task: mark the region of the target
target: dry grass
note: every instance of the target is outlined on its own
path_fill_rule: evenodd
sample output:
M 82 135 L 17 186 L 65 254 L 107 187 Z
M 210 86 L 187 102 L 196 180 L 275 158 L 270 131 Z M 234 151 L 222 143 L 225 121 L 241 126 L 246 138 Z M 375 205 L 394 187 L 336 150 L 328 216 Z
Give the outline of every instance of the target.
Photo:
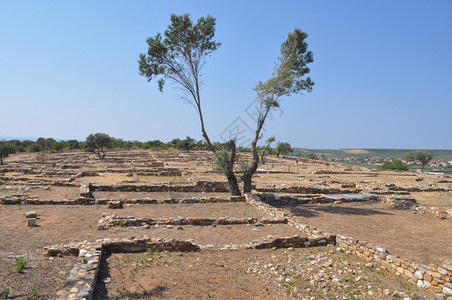
M 445 207 L 452 208 L 452 191 L 447 191 L 449 192 L 429 192 L 415 193 L 411 193 L 411 196 L 419 203 L 427 206 L 440 207 Z
M 169 183 L 177 185 L 178 184 L 187 184 L 188 182 L 181 176 L 161 176 L 143 175 L 139 175 L 138 178 L 138 183 L 150 184 L 159 183 Z
M 343 152 L 353 154 L 365 154 L 370 153 L 372 152 L 367 150 L 361 149 L 343 149 L 345 150 L 340 150 Z

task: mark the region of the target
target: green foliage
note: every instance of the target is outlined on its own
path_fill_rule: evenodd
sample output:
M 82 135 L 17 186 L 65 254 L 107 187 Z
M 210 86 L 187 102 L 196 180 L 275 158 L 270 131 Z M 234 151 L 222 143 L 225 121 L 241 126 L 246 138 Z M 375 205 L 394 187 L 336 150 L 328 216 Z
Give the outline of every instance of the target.
M 406 159 L 407 162 L 413 162 L 417 164 L 421 165 L 422 171 L 423 172 L 424 171 L 424 167 L 433 159 L 434 155 L 428 152 L 420 151 L 416 152 L 411 152 L 407 154 Z
M 37 287 L 33 284 L 32 284 L 31 288 L 31 292 L 30 297 L 37 297 L 39 292 L 39 288 Z
M 113 138 L 111 138 L 108 134 L 102 133 L 98 133 L 94 134 L 90 134 L 86 139 L 86 143 L 85 147 L 88 152 L 97 152 L 98 156 L 100 159 L 104 159 L 106 154 L 106 149 L 111 148 L 113 142 Z
M 73 150 L 80 149 L 80 145 L 78 141 L 76 140 L 68 140 L 66 143 L 68 151 L 69 150 Z
M 159 76 L 157 83 L 159 90 L 162 91 L 166 80 L 169 80 L 177 85 L 185 94 L 185 100 L 189 101 L 195 108 L 198 114 L 200 121 L 202 134 L 206 142 L 209 149 L 214 151 L 212 144 L 206 132 L 203 117 L 201 106 L 200 89 L 200 78 L 202 69 L 206 62 L 206 58 L 212 54 L 221 44 L 214 40 L 215 28 L 216 19 L 210 16 L 199 18 L 196 24 L 193 23 L 188 14 L 183 15 L 171 15 L 171 22 L 163 36 L 159 32 L 153 37 L 149 37 L 146 41 L 148 45 L 148 49 L 147 54 L 142 53 L 139 57 L 139 74 L 145 77 L 150 81 Z
M 41 150 L 52 150 L 52 147 L 55 142 L 56 144 L 56 140 L 52 138 L 43 138 L 41 137 L 37 139 L 36 144 L 38 144 Z
M 147 54 L 140 54 L 139 65 L 139 73 L 150 81 L 160 75 L 158 82 L 159 91 L 163 91 L 164 84 L 167 79 L 171 80 L 182 86 L 191 96 L 195 97 L 200 71 L 205 63 L 205 59 L 222 44 L 213 41 L 215 30 L 215 18 L 210 16 L 199 18 L 195 25 L 191 20 L 189 14 L 183 15 L 171 15 L 171 23 L 168 27 L 163 36 L 159 33 L 154 37 L 149 37 L 146 41 L 148 45 L 148 49 Z
M 226 143 L 222 148 L 216 151 L 214 155 L 215 157 L 215 163 L 213 169 L 213 171 L 219 174 L 223 174 L 223 175 L 227 176 L 231 171 L 229 163 L 230 159 L 230 150 Z
M 16 146 L 12 143 L 10 142 L 0 141 L 0 164 L 3 165 L 3 158 L 10 156 L 8 155 L 11 154 L 12 154 L 16 152 Z
M 309 159 L 317 160 L 320 158 L 314 153 L 310 153 L 309 155 Z
M 255 89 L 261 102 L 265 108 L 280 107 L 280 97 L 299 93 L 304 90 L 310 92 L 314 84 L 310 77 L 304 77 L 311 72 L 308 65 L 314 61 L 312 52 L 308 50 L 308 46 L 305 40 L 308 36 L 308 34 L 297 28 L 293 32 L 289 33 L 287 40 L 281 45 L 281 54 L 275 67 L 272 77 L 265 82 L 259 82 Z
M 275 137 L 273 136 L 266 140 L 266 144 L 261 150 L 261 163 L 264 164 L 265 164 L 265 156 L 274 152 L 272 148 L 271 149 L 271 144 L 275 141 Z
M 285 155 L 293 152 L 293 150 L 290 144 L 286 142 L 279 142 L 277 145 L 277 156 L 278 158 L 280 154 L 281 155 L 285 156 Z
M 64 149 L 64 148 L 66 144 L 65 142 L 54 142 L 51 147 L 54 151 L 58 152 Z
M 385 170 L 397 170 L 408 171 L 409 168 L 407 164 L 403 163 L 400 159 L 394 159 L 391 161 L 386 161 L 382 164 L 381 168 Z
M 18 273 L 22 273 L 27 263 L 26 259 L 25 259 L 21 257 L 17 257 L 16 260 L 16 272 Z
M 10 290 L 10 287 L 5 287 L 3 290 L 3 296 L 4 298 L 8 298 Z

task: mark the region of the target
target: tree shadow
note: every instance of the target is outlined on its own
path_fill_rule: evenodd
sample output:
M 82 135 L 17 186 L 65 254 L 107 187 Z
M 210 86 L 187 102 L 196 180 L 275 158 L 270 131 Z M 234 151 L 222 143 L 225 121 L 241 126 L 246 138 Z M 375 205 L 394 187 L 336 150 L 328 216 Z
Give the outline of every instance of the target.
M 141 293 L 136 292 L 132 293 L 127 293 L 123 294 L 124 297 L 134 299 L 143 299 L 144 297 L 149 298 L 147 297 L 155 296 L 157 297 L 162 296 L 165 291 L 169 290 L 169 288 L 168 287 L 159 285 L 159 286 L 156 287 L 149 291 L 144 291 Z
M 362 207 L 335 206 L 313 205 L 302 205 L 304 206 L 297 205 L 299 206 L 286 207 L 290 212 L 296 216 L 310 218 L 318 216 L 322 214 L 329 214 L 352 215 L 362 216 L 379 215 L 392 215 L 394 214 L 379 210 Z
M 111 256 L 111 253 L 104 253 L 99 269 L 96 283 L 95 288 L 93 294 L 93 300 L 98 300 L 111 299 L 108 292 L 107 284 L 103 281 L 107 278 L 111 278 L 110 269 L 107 259 Z M 130 299 L 147 299 L 151 297 L 161 297 L 165 291 L 169 290 L 169 288 L 165 286 L 160 285 L 148 291 L 144 290 L 143 292 L 128 292 L 121 295 L 121 298 Z

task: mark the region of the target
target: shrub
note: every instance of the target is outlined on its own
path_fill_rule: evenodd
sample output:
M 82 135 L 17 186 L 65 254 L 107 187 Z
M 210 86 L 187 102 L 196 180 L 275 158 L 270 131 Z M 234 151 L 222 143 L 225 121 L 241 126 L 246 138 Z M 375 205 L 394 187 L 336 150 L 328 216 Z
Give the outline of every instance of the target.
M 27 263 L 27 261 L 23 258 L 16 258 L 16 272 L 18 273 L 22 273 Z
M 4 298 L 8 298 L 10 290 L 10 287 L 5 287 L 3 291 L 3 296 Z
M 391 161 L 385 161 L 382 166 L 381 168 L 385 170 L 400 170 L 407 171 L 408 169 L 408 165 L 404 163 L 399 159 L 394 159 Z
M 314 153 L 310 153 L 309 158 L 309 159 L 318 160 L 319 159 L 317 155 Z
M 37 287 L 33 284 L 32 283 L 31 289 L 31 293 L 30 297 L 36 297 L 38 296 L 39 288 Z

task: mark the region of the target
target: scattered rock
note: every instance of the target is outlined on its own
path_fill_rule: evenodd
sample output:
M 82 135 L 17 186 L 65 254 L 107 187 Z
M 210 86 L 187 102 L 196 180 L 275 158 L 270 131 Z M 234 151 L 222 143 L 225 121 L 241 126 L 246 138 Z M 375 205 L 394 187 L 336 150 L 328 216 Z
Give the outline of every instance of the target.
M 27 225 L 30 227 L 36 227 L 37 225 L 37 219 L 35 218 L 28 218 L 27 221 Z
M 26 218 L 37 218 L 37 213 L 34 211 L 30 211 L 26 213 Z

